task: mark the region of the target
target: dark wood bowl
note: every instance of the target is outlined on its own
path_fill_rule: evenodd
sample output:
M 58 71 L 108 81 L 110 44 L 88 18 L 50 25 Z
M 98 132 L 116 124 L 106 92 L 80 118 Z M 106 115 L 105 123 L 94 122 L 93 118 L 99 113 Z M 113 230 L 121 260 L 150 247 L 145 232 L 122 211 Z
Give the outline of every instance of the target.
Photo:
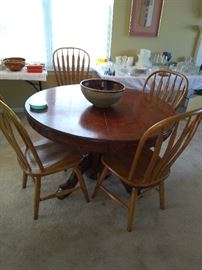
M 9 57 L 11 58 L 7 58 L 3 59 L 3 62 L 6 67 L 11 71 L 18 71 L 22 70 L 22 69 L 25 65 L 25 59 L 20 57 Z

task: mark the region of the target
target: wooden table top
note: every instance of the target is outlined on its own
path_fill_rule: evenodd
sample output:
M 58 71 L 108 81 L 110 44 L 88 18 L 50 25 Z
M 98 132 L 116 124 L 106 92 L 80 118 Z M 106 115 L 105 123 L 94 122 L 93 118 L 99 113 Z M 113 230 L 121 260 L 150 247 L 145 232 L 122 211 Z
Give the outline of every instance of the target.
M 126 89 L 121 99 L 111 107 L 106 109 L 94 107 L 83 95 L 79 85 L 66 85 L 47 89 L 36 93 L 29 98 L 25 104 L 25 111 L 29 122 L 32 127 L 42 135 L 56 142 L 68 143 L 72 143 L 89 151 L 101 152 L 106 151 L 109 145 L 132 144 L 137 143 L 139 139 L 148 128 L 159 121 L 167 117 L 175 114 L 175 111 L 167 104 L 158 98 L 150 98 L 148 94 L 143 94 L 142 92 L 129 89 Z M 43 99 L 47 100 L 48 109 L 44 111 L 38 112 L 31 110 L 29 104 L 32 99 L 42 100 Z

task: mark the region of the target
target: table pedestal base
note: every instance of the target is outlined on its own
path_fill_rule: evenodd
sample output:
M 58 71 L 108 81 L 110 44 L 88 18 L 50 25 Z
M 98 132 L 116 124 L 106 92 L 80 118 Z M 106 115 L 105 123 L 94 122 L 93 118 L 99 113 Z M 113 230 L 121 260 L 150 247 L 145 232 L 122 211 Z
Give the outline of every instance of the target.
M 92 153 L 85 155 L 80 165 L 80 169 L 82 174 L 86 174 L 87 176 L 93 180 L 97 180 L 98 177 L 100 172 L 101 166 L 100 157 L 100 153 Z M 73 171 L 70 176 L 64 184 L 59 185 L 57 192 L 59 192 L 67 189 L 72 188 L 76 186 L 78 182 L 78 180 L 75 173 Z M 61 200 L 62 200 L 70 195 L 72 193 L 70 193 L 64 196 L 56 197 Z
M 101 156 L 101 154 L 99 153 L 92 153 L 88 154 L 84 157 L 80 166 L 81 173 L 86 175 L 93 180 L 97 180 L 102 169 L 102 165 L 100 160 Z M 72 188 L 76 186 L 78 182 L 78 180 L 75 173 L 73 171 L 70 176 L 64 184 L 59 185 L 57 192 L 60 192 L 67 189 Z M 127 185 L 124 183 L 122 183 L 128 193 L 131 193 L 131 188 Z M 57 198 L 61 200 L 62 200 L 69 196 L 72 193 L 70 193 L 64 196 L 58 196 Z

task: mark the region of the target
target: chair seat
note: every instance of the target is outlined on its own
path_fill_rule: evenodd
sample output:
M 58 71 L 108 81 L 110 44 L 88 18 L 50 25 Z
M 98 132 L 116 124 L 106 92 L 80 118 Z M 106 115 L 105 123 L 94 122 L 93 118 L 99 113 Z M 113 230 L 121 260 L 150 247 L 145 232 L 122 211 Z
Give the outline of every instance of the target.
M 63 166 L 64 170 L 65 170 L 68 163 L 68 167 L 73 167 L 77 165 L 78 165 L 78 160 L 81 159 L 82 161 L 82 156 L 83 156 L 81 152 L 75 150 L 75 146 L 74 148 L 69 145 L 68 146 L 66 145 L 58 144 L 49 140 L 45 139 L 37 141 L 34 144 L 36 151 L 44 167 L 44 175 L 47 175 L 53 172 L 57 171 L 57 167 L 59 172 Z M 34 175 L 43 174 L 43 173 L 39 168 L 29 149 L 26 153 L 25 149 L 24 148 L 23 151 L 25 154 L 32 170 L 32 175 Z M 29 174 L 29 171 L 27 171 L 27 174 Z
M 124 148 L 120 151 L 120 150 L 116 152 L 109 152 L 102 157 L 102 161 L 104 165 L 110 168 L 113 168 L 112 172 L 122 179 L 122 181 L 131 186 L 135 188 L 139 188 L 148 187 L 149 185 L 149 180 L 151 179 L 145 179 L 145 172 L 151 159 L 153 154 L 152 150 L 148 148 L 144 148 L 143 152 L 140 159 L 137 167 L 134 173 L 135 177 L 131 181 L 127 180 L 129 175 L 130 170 L 136 149 L 137 148 L 133 148 L 129 149 L 128 147 Z M 169 170 L 159 179 L 157 179 L 154 184 L 154 182 L 152 182 L 151 186 L 153 186 L 159 183 L 160 181 L 168 176 L 170 172 L 170 170 Z M 159 162 L 161 158 L 159 157 Z

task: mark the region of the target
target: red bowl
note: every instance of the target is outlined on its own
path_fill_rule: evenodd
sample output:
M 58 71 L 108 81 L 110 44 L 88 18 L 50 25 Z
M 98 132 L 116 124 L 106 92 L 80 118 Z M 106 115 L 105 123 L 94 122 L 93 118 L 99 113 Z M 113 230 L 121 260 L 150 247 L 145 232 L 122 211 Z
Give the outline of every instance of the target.
M 43 69 L 43 66 L 41 65 L 27 65 L 27 72 L 32 73 L 42 73 Z

